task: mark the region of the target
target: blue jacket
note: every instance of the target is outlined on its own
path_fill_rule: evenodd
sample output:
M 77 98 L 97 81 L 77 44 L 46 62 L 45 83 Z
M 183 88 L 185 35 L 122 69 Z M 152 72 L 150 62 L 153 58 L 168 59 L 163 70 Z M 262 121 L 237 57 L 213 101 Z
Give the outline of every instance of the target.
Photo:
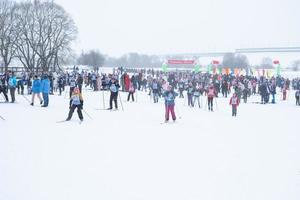
M 13 77 L 10 77 L 8 81 L 8 85 L 11 87 L 16 87 L 17 85 L 17 81 L 15 76 L 11 76 Z
M 41 93 L 41 81 L 38 79 L 34 80 L 33 81 L 32 88 L 32 92 L 35 93 Z
M 50 89 L 50 81 L 47 77 L 47 79 L 43 79 L 41 82 L 41 92 L 44 93 L 48 93 L 49 95 Z
M 168 91 L 164 92 L 163 96 L 165 99 L 165 104 L 166 106 L 170 106 L 175 105 L 175 99 L 177 95 L 178 97 L 178 94 L 176 92 L 172 91 Z

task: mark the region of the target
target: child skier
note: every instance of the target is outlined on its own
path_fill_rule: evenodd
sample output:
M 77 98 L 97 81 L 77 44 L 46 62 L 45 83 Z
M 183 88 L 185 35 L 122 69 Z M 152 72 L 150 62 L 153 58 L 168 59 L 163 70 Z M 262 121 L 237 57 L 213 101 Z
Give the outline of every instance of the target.
M 115 105 L 115 109 L 118 110 L 118 102 L 117 104 L 118 93 L 120 86 L 118 82 L 115 77 L 112 77 L 111 81 L 109 83 L 109 88 L 111 93 L 110 96 L 109 105 L 111 106 L 107 109 L 110 110 L 114 109 L 113 108 L 113 101 Z
M 131 96 L 133 103 L 134 101 L 134 97 L 135 89 L 132 82 L 130 82 L 129 90 L 128 93 L 129 91 L 127 101 L 131 100 L 130 99 Z
M 171 113 L 173 121 L 175 122 L 176 121 L 176 117 L 174 109 L 175 105 L 175 99 L 178 94 L 173 90 L 172 86 L 169 85 L 163 95 L 163 96 L 165 99 L 165 122 L 166 124 L 169 120 L 169 114 Z
M 236 93 L 234 93 L 230 100 L 230 103 L 229 103 L 232 107 L 232 116 L 236 116 L 237 114 L 237 108 L 240 102 L 238 97 L 237 97 Z
M 69 117 L 65 120 L 67 121 L 71 120 L 73 114 L 76 108 L 77 108 L 78 118 L 79 116 L 80 121 L 83 121 L 83 117 L 81 109 L 82 111 L 83 107 L 83 99 L 81 94 L 79 88 L 74 88 L 72 94 L 70 101 L 69 107 L 70 105 L 70 110 L 68 116 Z
M 207 99 L 208 107 L 209 111 L 213 111 L 213 100 L 216 95 L 215 95 L 216 93 L 214 88 L 212 84 L 211 84 L 207 91 Z

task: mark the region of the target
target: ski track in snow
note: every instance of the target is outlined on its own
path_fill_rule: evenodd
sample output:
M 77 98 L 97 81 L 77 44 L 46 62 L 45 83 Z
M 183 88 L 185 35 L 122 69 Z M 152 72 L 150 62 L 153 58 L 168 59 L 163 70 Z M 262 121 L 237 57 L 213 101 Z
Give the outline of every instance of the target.
M 260 101 L 260 96 L 254 96 L 248 99 L 248 104 L 240 103 L 237 118 L 231 117 L 231 108 L 228 104 L 229 98 L 217 98 L 218 107 L 212 113 L 205 110 L 205 97 L 202 109 L 185 107 L 183 99 L 176 99 L 177 122 L 161 125 L 164 120 L 164 105 L 162 100 L 156 104 L 152 103 L 147 93 L 138 92 L 138 102 L 126 102 L 127 97 L 126 93 L 120 93 L 123 101 L 124 112 L 119 103 L 119 111 L 112 112 L 103 110 L 102 92 L 83 91 L 84 109 L 93 119 L 92 121 L 83 111 L 84 121 L 81 125 L 75 111 L 71 122 L 55 123 L 67 117 L 69 100 L 57 95 L 50 96 L 49 108 L 40 108 L 37 101 L 33 108 L 21 95 L 16 96 L 17 104 L 0 104 L 0 113 L 6 120 L 0 120 L 0 200 L 64 200 L 68 199 L 77 200 L 121 199 L 166 200 L 198 199 L 213 200 L 300 200 L 300 144 L 300 133 L 298 125 L 300 108 L 295 106 L 294 93 L 290 94 L 287 103 L 277 99 L 277 104 L 264 105 L 250 103 Z M 108 105 L 109 93 L 105 92 L 106 109 Z

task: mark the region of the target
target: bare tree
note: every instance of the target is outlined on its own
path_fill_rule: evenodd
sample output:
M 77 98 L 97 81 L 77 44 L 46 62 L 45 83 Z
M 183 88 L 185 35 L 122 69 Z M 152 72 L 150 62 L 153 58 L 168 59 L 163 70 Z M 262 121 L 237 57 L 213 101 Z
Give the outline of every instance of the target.
M 12 60 L 15 56 L 16 48 L 15 49 L 15 44 L 18 38 L 17 35 L 16 27 L 17 25 L 15 19 L 15 14 L 16 6 L 15 2 L 14 2 L 7 0 L 1 0 L 0 3 L 0 55 L 3 61 L 5 72 L 7 72 L 9 64 L 10 64 Z
M 300 60 L 295 60 L 292 64 L 292 70 L 294 71 L 298 71 L 300 68 Z
M 90 51 L 86 53 L 82 52 L 79 58 L 78 59 L 78 64 L 92 66 L 95 71 L 98 71 L 99 69 L 104 63 L 105 58 L 99 51 L 95 50 L 90 50 Z
M 240 54 L 228 53 L 224 55 L 223 59 L 223 63 L 222 63 L 224 67 L 235 68 L 248 68 L 249 66 L 249 64 L 247 56 Z
M 273 68 L 273 62 L 271 58 L 269 57 L 263 57 L 261 62 L 260 67 L 265 69 L 269 69 Z
M 249 64 L 249 62 L 247 56 L 240 54 L 236 54 L 235 57 L 235 67 L 246 69 L 248 68 Z
M 77 29 L 73 20 L 72 19 L 61 6 L 49 1 L 41 2 L 37 0 L 33 2 L 27 2 L 18 4 L 17 20 L 19 25 L 19 39 L 16 45 L 17 49 L 17 56 L 24 66 L 31 71 L 37 70 L 47 71 L 52 68 L 59 67 L 60 55 L 64 55 L 70 51 L 70 46 L 72 41 L 75 40 L 77 33 Z
M 222 63 L 224 67 L 234 68 L 235 66 L 235 54 L 233 53 L 226 53 L 223 58 L 223 62 Z

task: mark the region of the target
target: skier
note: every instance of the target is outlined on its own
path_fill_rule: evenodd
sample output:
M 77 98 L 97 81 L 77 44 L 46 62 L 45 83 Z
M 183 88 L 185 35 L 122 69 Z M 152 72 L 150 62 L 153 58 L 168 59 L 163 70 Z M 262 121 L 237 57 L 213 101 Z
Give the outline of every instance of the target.
M 175 107 L 175 99 L 178 95 L 173 89 L 171 85 L 170 84 L 167 88 L 167 91 L 164 92 L 163 96 L 165 99 L 165 122 L 166 124 L 169 120 L 169 114 L 171 113 L 173 121 L 174 122 L 176 121 L 176 117 L 174 109 Z
M 187 92 L 188 102 L 188 106 L 193 107 L 194 107 L 193 101 L 193 97 L 194 89 L 193 84 L 190 82 L 188 85 Z
M 271 100 L 272 104 L 275 104 L 275 99 L 276 91 L 276 87 L 275 82 L 273 82 L 270 87 L 270 92 L 272 96 L 272 102 Z
M 287 95 L 287 87 L 285 84 L 282 91 L 283 93 L 283 100 L 284 102 L 287 98 L 286 99 Z
M 78 118 L 79 116 L 80 121 L 83 121 L 83 117 L 81 109 L 82 111 L 83 107 L 83 99 L 81 94 L 79 88 L 74 88 L 72 95 L 70 99 L 69 107 L 70 109 L 66 121 L 70 121 L 75 110 L 77 107 Z
M 62 93 L 62 92 L 64 89 L 64 80 L 63 76 L 60 76 L 58 80 L 59 95 L 60 97 Z
M 11 99 L 11 103 L 14 103 L 15 101 L 15 92 L 17 84 L 16 75 L 15 77 L 14 72 L 11 72 L 10 76 L 9 77 L 8 84 L 10 91 Z
M 40 101 L 41 106 L 43 103 L 43 101 L 40 95 L 41 91 L 41 81 L 39 80 L 37 75 L 35 75 L 34 78 L 31 91 L 32 91 L 32 101 L 30 105 L 32 106 L 34 105 L 34 101 L 36 94 L 38 98 Z
M 158 103 L 159 89 L 159 85 L 156 79 L 154 79 L 152 85 L 152 90 L 154 103 Z
M 178 84 L 178 86 L 180 94 L 179 98 L 184 98 L 183 91 L 184 91 L 184 87 L 185 85 L 183 81 L 180 81 Z
M 120 86 L 118 82 L 115 77 L 112 77 L 111 81 L 109 83 L 109 88 L 111 93 L 109 102 L 110 108 L 109 106 L 108 110 L 112 110 L 113 106 L 113 100 L 114 102 L 116 111 L 117 109 L 118 111 L 118 102 L 117 104 L 118 93 Z
M 133 103 L 134 101 L 134 97 L 135 89 L 132 82 L 131 82 L 129 87 L 129 91 L 127 101 L 131 100 L 130 99 L 130 95 L 131 96 Z
M 45 103 L 41 106 L 44 107 L 48 107 L 49 101 L 50 85 L 50 81 L 47 75 L 44 75 L 41 81 L 41 90 L 44 102 Z
M 215 90 L 212 84 L 211 84 L 207 91 L 207 97 L 208 107 L 209 111 L 213 111 L 213 99 L 216 95 L 215 94 Z
M 0 78 L 0 95 L 2 92 L 5 98 L 5 99 L 6 104 L 9 100 L 8 99 L 7 93 L 7 89 L 6 84 L 5 75 L 1 75 Z
M 299 102 L 300 96 L 300 89 L 298 89 L 295 94 L 296 101 L 296 105 L 300 106 L 300 100 Z
M 193 104 L 195 107 L 196 103 L 196 101 L 199 107 L 200 109 L 201 107 L 200 100 L 201 90 L 200 86 L 199 87 L 198 85 L 194 91 L 193 95 L 194 97 Z
M 232 116 L 235 116 L 236 118 L 237 112 L 237 108 L 240 102 L 239 98 L 237 97 L 236 93 L 233 93 L 233 95 L 230 100 L 230 103 L 229 103 L 232 107 Z

